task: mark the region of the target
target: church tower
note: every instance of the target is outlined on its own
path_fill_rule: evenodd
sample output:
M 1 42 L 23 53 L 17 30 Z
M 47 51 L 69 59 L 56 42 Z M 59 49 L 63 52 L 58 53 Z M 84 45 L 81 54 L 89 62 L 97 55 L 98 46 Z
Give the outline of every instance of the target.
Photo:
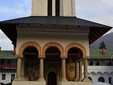
M 75 16 L 75 0 L 32 0 L 32 16 L 63 16 L 67 17 L 71 16 Z

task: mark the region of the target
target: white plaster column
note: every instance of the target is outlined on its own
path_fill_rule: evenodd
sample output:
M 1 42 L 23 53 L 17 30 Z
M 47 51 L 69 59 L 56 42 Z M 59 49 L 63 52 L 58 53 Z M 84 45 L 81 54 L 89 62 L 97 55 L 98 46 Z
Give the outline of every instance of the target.
M 16 80 L 21 80 L 21 64 L 22 56 L 17 56 L 17 75 Z
M 76 64 L 76 68 L 75 69 L 76 73 L 74 74 L 76 74 L 76 78 L 73 80 L 78 81 L 79 79 L 79 61 L 75 62 Z
M 38 81 L 45 81 L 44 76 L 44 65 L 43 58 L 40 58 L 40 62 L 39 71 L 39 77 Z
M 82 81 L 82 59 L 79 59 L 79 77 L 78 81 Z
M 83 81 L 86 82 L 90 81 L 88 78 L 88 59 L 86 57 L 84 60 L 84 77 Z
M 75 0 L 60 0 L 60 16 L 66 16 L 67 17 L 72 16 L 76 16 L 75 13 Z
M 55 12 L 56 6 L 55 1 L 57 0 L 52 0 L 52 16 L 55 16 Z
M 48 4 L 48 0 L 32 0 L 32 16 L 47 16 L 48 10 L 47 11 Z
M 66 59 L 64 58 L 62 58 L 62 81 L 65 81 L 63 82 L 67 81 L 66 76 Z

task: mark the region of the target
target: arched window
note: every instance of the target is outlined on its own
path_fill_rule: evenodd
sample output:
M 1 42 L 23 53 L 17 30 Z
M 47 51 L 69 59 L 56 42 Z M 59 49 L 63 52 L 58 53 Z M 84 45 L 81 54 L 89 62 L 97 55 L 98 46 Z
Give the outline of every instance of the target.
M 99 77 L 98 82 L 105 82 L 105 79 L 103 77 Z
M 89 65 L 92 66 L 93 66 L 93 61 L 90 61 Z
M 98 60 L 96 64 L 98 67 L 100 64 L 100 62 Z
M 112 66 L 112 62 L 110 62 L 112 61 L 108 62 L 107 66 L 108 64 L 108 66 Z

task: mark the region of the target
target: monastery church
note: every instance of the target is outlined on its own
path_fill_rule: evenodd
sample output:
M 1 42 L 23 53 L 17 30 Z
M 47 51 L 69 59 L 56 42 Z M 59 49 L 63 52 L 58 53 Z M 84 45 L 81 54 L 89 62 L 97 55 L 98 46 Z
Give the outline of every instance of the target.
M 89 45 L 92 43 L 100 37 L 105 33 L 111 29 L 111 27 L 85 20 L 76 17 L 75 2 L 75 0 L 32 0 L 32 14 L 31 16 L 14 19 L 4 21 L 0 22 L 0 28 L 7 36 L 12 42 L 13 46 L 14 44 L 14 49 L 16 53 L 17 59 L 17 74 L 16 78 L 12 83 L 12 85 L 92 85 L 91 81 L 88 78 L 88 59 L 90 58 L 89 49 Z

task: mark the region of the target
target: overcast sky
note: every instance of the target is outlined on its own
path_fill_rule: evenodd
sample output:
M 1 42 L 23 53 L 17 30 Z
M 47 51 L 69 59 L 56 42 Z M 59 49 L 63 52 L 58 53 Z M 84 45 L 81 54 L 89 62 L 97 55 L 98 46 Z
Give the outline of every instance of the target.
M 91 21 L 92 21 L 103 24 L 110 26 L 112 26 L 113 28 L 113 0 L 76 0 L 76 15 L 77 17 Z M 16 18 L 20 17 L 29 16 L 31 15 L 31 0 L 0 0 L 0 21 Z M 3 31 L 0 31 L 0 47 L 2 47 L 2 50 L 9 50 L 13 49 L 13 47 L 10 40 L 1 32 Z M 113 32 L 113 31 L 109 31 L 112 32 Z

